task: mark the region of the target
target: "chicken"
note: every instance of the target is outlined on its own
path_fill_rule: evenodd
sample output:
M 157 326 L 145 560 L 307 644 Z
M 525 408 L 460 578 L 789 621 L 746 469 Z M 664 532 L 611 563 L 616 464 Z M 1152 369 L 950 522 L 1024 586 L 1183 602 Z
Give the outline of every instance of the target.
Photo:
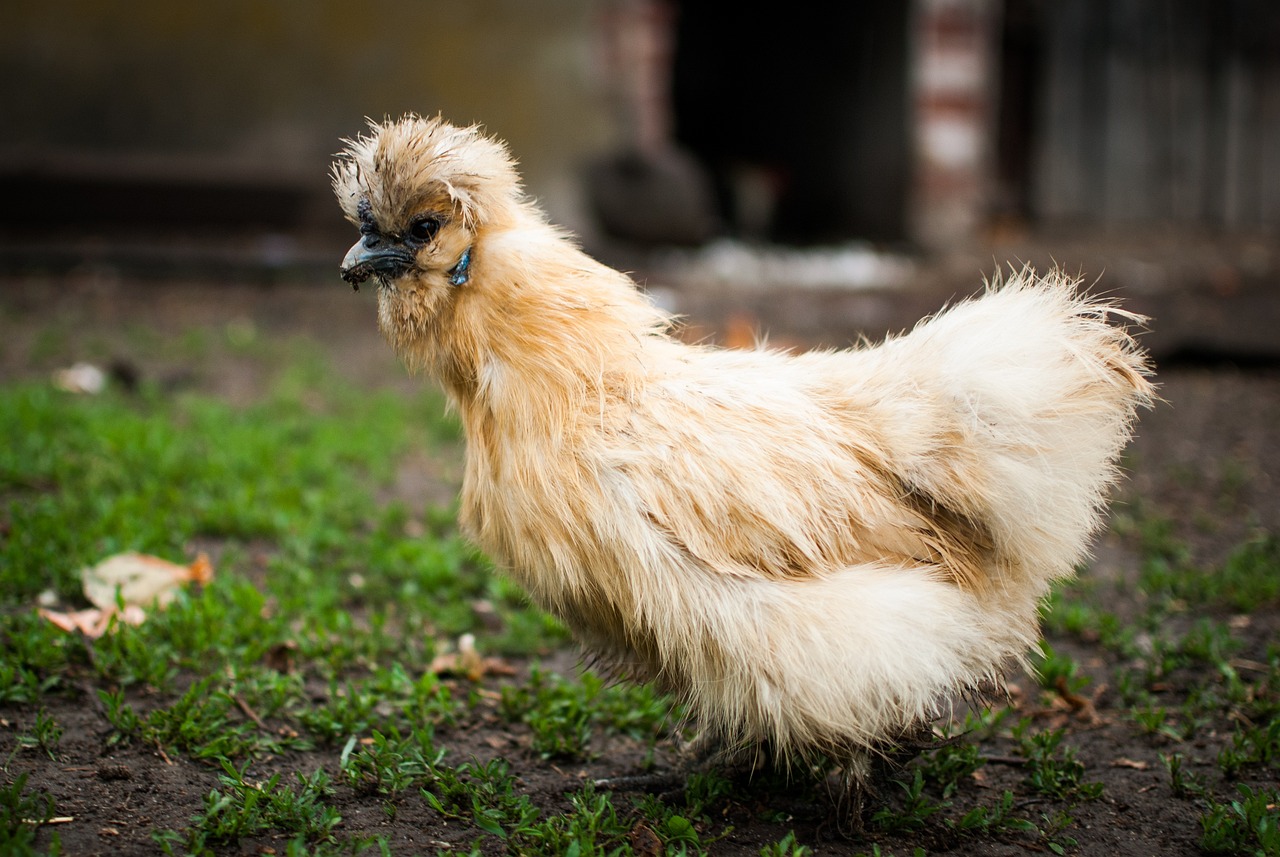
M 361 236 L 342 261 L 342 277 L 353 285 L 376 282 L 379 328 L 405 363 L 438 379 L 461 419 L 467 445 L 460 517 L 464 530 L 544 608 L 562 620 L 587 650 L 618 674 L 653 684 L 688 704 L 701 729 L 723 748 L 769 751 L 779 761 L 827 757 L 862 777 L 872 761 L 934 717 L 947 700 L 995 682 L 1039 640 L 1038 605 L 1054 581 L 1068 577 L 1086 554 L 1138 409 L 1154 396 L 1147 357 L 1126 328 L 1140 318 L 1081 292 L 1069 276 L 1022 271 L 882 344 L 839 351 L 726 350 L 682 343 L 669 334 L 672 322 L 628 278 L 587 256 L 525 197 L 508 148 L 478 129 L 410 115 L 348 141 L 331 174 L 336 197 Z

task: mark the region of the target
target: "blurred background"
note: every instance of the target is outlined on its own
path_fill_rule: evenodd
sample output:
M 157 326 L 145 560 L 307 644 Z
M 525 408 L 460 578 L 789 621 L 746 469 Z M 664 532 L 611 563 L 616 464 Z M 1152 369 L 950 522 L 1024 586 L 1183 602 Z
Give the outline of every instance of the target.
M 1280 244 L 1280 5 L 1264 0 L 885 0 L 803 7 L 668 0 L 473 0 L 467 3 L 310 0 L 227 0 L 214 4 L 80 0 L 7 0 L 0 20 L 0 273 L 329 284 L 351 236 L 327 188 L 330 157 L 365 121 L 412 111 L 481 124 L 511 143 L 532 194 L 595 255 L 632 271 L 664 301 L 716 337 L 743 325 L 810 342 L 844 344 L 856 333 L 900 328 L 943 296 L 971 291 L 1001 264 L 1055 262 L 1125 293 L 1162 319 L 1151 340 L 1160 351 L 1274 359 Z

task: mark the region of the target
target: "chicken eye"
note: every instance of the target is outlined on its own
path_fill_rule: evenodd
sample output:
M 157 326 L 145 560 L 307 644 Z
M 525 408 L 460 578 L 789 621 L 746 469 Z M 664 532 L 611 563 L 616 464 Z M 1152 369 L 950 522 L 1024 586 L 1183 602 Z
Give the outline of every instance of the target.
M 428 217 L 415 222 L 408 228 L 408 236 L 413 239 L 420 242 L 427 242 L 434 238 L 442 223 L 437 219 L 432 217 Z

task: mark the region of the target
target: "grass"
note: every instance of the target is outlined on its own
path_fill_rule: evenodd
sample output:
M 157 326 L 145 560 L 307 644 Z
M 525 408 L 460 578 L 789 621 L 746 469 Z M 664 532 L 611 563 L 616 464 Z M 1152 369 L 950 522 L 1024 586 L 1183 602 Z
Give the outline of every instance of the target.
M 546 759 L 572 760 L 593 757 L 596 753 L 589 747 L 593 736 L 599 734 L 624 734 L 634 739 L 653 741 L 663 736 L 675 717 L 668 702 L 646 686 L 608 685 L 598 677 L 589 673 L 572 681 L 534 666 L 526 683 L 502 687 L 500 711 L 508 720 L 526 724 L 532 732 L 532 749 Z
M 1212 569 L 1198 565 L 1167 519 L 1151 518 L 1148 511 L 1121 523 L 1118 532 L 1137 541 L 1142 559 L 1138 593 L 1125 593 L 1129 615 L 1116 614 L 1117 594 L 1088 579 L 1056 590 L 1045 607 L 1044 626 L 1060 644 L 1045 642 L 1033 660 L 1042 705 L 1052 705 L 1058 695 L 1088 693 L 1095 680 L 1072 653 L 1088 647 L 1108 653 L 1112 662 L 1100 692 L 1113 692 L 1127 708 L 1132 728 L 1157 746 L 1178 748 L 1159 756 L 1169 775 L 1170 796 L 1194 802 L 1201 827 L 1201 846 L 1207 853 L 1276 854 L 1274 789 L 1238 780 L 1267 783 L 1280 767 L 1280 647 L 1266 646 L 1263 660 L 1242 659 L 1242 652 L 1260 650 L 1237 611 L 1262 615 L 1276 606 L 1275 584 L 1280 572 L 1272 535 L 1250 535 Z M 970 741 L 947 739 L 920 757 L 898 778 L 888 800 L 873 815 L 875 831 L 903 836 L 929 831 L 950 850 L 969 837 L 1022 838 L 1058 854 L 1075 849 L 1076 815 L 1107 792 L 1068 742 L 1069 730 L 1048 728 L 1025 716 L 1010 722 L 989 716 L 968 719 L 961 731 Z M 1009 747 L 1022 780 L 986 799 L 972 800 L 971 780 L 989 770 L 978 744 Z M 1044 802 L 1048 811 L 1027 811 Z
M 403 736 L 394 727 L 389 735 L 373 729 L 366 743 L 361 743 L 355 735 L 348 739 L 340 758 L 340 768 L 349 786 L 358 793 L 374 793 L 390 798 L 394 798 L 417 784 L 429 781 L 442 762 L 444 751 L 435 749 L 432 739 L 426 730 L 418 731 Z
M 0 789 L 0 852 L 19 854 L 58 853 L 55 799 L 27 769 L 68 764 L 66 710 L 91 709 L 103 753 L 130 752 L 195 765 L 210 784 L 177 818 L 151 831 L 153 846 L 178 855 L 266 849 L 292 854 L 391 853 L 383 827 L 356 824 L 347 806 L 373 807 L 382 819 L 452 832 L 442 849 L 509 854 L 697 854 L 711 852 L 741 824 L 767 824 L 760 855 L 809 856 L 827 795 L 803 785 L 731 780 L 713 769 L 689 774 L 674 791 L 610 792 L 592 779 L 621 748 L 635 770 L 652 771 L 679 735 L 683 713 L 648 688 L 609 684 L 590 672 L 565 676 L 543 666 L 569 643 L 563 628 L 530 606 L 454 529 L 452 511 L 411 508 L 393 498 L 401 463 L 457 446 L 458 433 L 435 394 L 394 395 L 341 383 L 312 345 L 272 345 L 246 327 L 171 342 L 143 341 L 199 360 L 221 348 L 262 363 L 275 379 L 263 396 L 245 406 L 156 386 L 75 398 L 36 381 L 0 388 L 0 712 L 15 722 Z M 1206 853 L 1275 853 L 1275 791 L 1264 785 L 1280 765 L 1280 647 L 1261 648 L 1234 616 L 1277 607 L 1280 554 L 1274 535 L 1254 533 L 1206 574 L 1171 522 L 1138 505 L 1117 529 L 1142 555 L 1136 589 L 1121 597 L 1087 580 L 1054 592 L 1044 618 L 1052 639 L 1034 657 L 1041 685 L 1023 707 L 1050 709 L 1059 692 L 1099 696 L 1169 772 L 1161 784 L 1171 802 L 1188 802 Z M 849 852 L 914 854 L 967 848 L 991 839 L 1064 854 L 1075 849 L 1081 818 L 1113 793 L 1071 725 L 998 704 L 919 756 L 885 790 Z M 217 575 L 136 627 L 121 625 L 96 641 L 62 633 L 34 613 L 40 599 L 81 607 L 79 569 L 124 549 L 189 561 L 199 549 L 214 553 Z M 464 634 L 474 635 L 480 652 L 515 667 L 514 677 L 476 682 L 437 673 L 432 664 Z M 56 331 L 38 342 L 51 353 L 70 346 Z
M 333 793 L 327 776 L 320 770 L 307 777 L 296 773 L 296 787 L 283 786 L 278 773 L 262 783 L 246 779 L 247 766 L 237 768 L 224 758 L 220 763 L 224 773 L 219 777 L 220 785 L 205 796 L 203 810 L 193 818 L 192 826 L 184 832 L 166 831 L 157 832 L 155 838 L 167 854 L 214 855 L 218 846 L 235 843 L 251 835 L 265 831 L 279 832 L 291 838 L 290 847 L 334 842 L 333 830 L 342 820 L 337 811 L 325 802 Z
M 1029 789 L 1035 797 L 1018 797 L 1012 789 L 1003 789 L 993 801 L 986 796 L 976 802 L 966 798 L 963 809 L 956 806 L 959 797 L 968 797 L 967 782 L 986 765 L 976 745 L 947 741 L 917 760 L 906 775 L 895 781 L 900 793 L 873 813 L 872 824 L 878 833 L 899 834 L 923 831 L 936 823 L 949 847 L 964 849 L 962 844 L 977 837 L 1020 838 L 1032 847 L 1061 854 L 1076 841 L 1067 833 L 1075 822 L 1070 812 L 1078 803 L 1095 799 L 1102 794 L 1102 785 L 1083 781 L 1085 766 L 1078 761 L 1072 748 L 1062 746 L 1063 734 L 1060 730 L 1036 730 L 1029 719 L 1024 717 L 1006 731 L 1024 759 L 1022 793 Z M 1037 815 L 1026 810 L 1047 800 L 1062 808 Z
M 54 718 L 42 709 L 37 712 L 34 723 L 29 732 L 20 733 L 17 737 L 17 749 L 37 748 L 45 753 L 51 761 L 57 761 L 58 757 L 56 752 L 63 733 L 62 727 L 58 725 Z
M 6 784 L 0 785 L 0 853 L 16 855 L 36 854 L 36 833 L 40 826 L 55 817 L 56 809 L 54 798 L 46 792 L 31 792 L 28 788 L 29 775 L 23 772 Z M 48 854 L 60 853 L 60 843 L 55 833 L 48 845 Z
M 1095 799 L 1103 793 L 1102 784 L 1083 781 L 1085 767 L 1077 758 L 1074 748 L 1063 746 L 1064 731 L 1054 729 L 1038 730 L 1031 728 L 1029 721 L 1024 719 L 1013 730 L 1012 735 L 1017 744 L 1018 753 L 1025 758 L 1026 782 L 1037 793 L 1056 799 Z
M 1240 783 L 1238 790 L 1240 797 L 1226 802 L 1208 801 L 1206 810 L 1200 819 L 1202 831 L 1200 846 L 1207 854 L 1247 854 L 1270 855 L 1280 854 L 1280 791 L 1273 787 L 1254 789 Z
M 680 716 L 648 688 L 609 685 L 590 673 L 571 678 L 533 668 L 526 679 L 489 691 L 435 675 L 431 660 L 464 633 L 474 634 L 484 654 L 518 659 L 555 650 L 567 641 L 563 629 L 527 604 L 452 528 L 452 516 L 375 500 L 393 484 L 397 464 L 423 446 L 457 443 L 457 432 L 435 394 L 406 398 L 335 385 L 312 353 L 285 354 L 274 388 L 262 401 L 240 408 L 197 394 L 169 395 L 158 389 L 73 398 L 38 382 L 0 388 L 0 433 L 14 441 L 0 449 L 0 499 L 8 538 L 0 540 L 0 701 L 24 707 L 91 689 L 105 724 L 105 747 L 138 747 L 212 766 L 219 779 L 183 828 L 155 830 L 156 841 L 169 853 L 205 854 L 265 833 L 286 837 L 289 851 L 381 849 L 383 840 L 346 836 L 330 800 L 338 789 L 379 798 L 388 817 L 414 799 L 524 853 L 592 853 L 626 843 L 635 807 L 614 808 L 611 795 L 584 786 L 561 812 L 534 807 L 504 760 L 447 759 L 433 735 L 494 711 L 528 734 L 533 753 L 559 762 L 597 757 L 602 739 L 615 735 L 652 750 Z M 33 613 L 40 598 L 79 606 L 79 569 L 113 552 L 136 550 L 182 561 L 197 547 L 214 549 L 219 570 L 208 587 L 187 591 L 140 626 L 119 625 L 96 641 L 63 634 Z M 45 811 L 22 775 L 9 795 L 8 840 L 31 844 Z M 253 772 L 292 753 L 332 753 L 340 776 L 332 782 L 323 771 L 259 777 Z M 61 728 L 40 706 L 12 751 L 57 754 Z M 700 838 L 686 817 L 669 811 L 652 820 L 660 840 L 696 849 Z
M 812 850 L 796 841 L 794 832 L 789 832 L 778 842 L 766 844 L 760 851 L 761 857 L 808 857 L 812 854 Z

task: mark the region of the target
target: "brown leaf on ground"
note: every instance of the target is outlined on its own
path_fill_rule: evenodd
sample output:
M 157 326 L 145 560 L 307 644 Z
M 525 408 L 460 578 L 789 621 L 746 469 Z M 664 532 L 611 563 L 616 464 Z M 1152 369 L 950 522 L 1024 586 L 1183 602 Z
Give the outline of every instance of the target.
M 1111 762 L 1111 767 L 1126 768 L 1137 770 L 1145 770 L 1149 767 L 1148 763 L 1141 761 L 1122 757 Z
M 1098 714 L 1092 700 L 1071 691 L 1067 685 L 1065 676 L 1058 676 L 1055 681 L 1055 688 L 1063 701 L 1067 704 L 1078 719 L 1094 724 L 1100 723 L 1101 719 Z
M 131 552 L 115 555 L 81 571 L 83 592 L 94 607 L 75 611 L 62 611 L 51 609 L 56 597 L 50 597 L 38 611 L 39 615 L 67 633 L 78 632 L 96 640 L 113 627 L 113 618 L 130 625 L 141 625 L 147 617 L 143 607 L 163 607 L 172 601 L 180 587 L 192 581 L 205 585 L 212 579 L 213 569 L 208 557 L 202 552 L 191 565 L 184 566 L 151 556 Z
M 472 681 L 478 681 L 488 675 L 511 676 L 516 674 L 516 669 L 501 658 L 482 656 L 476 648 L 474 635 L 464 634 L 459 639 L 457 652 L 438 654 L 429 665 L 429 671 L 437 675 L 465 676 Z
M 115 555 L 81 571 L 84 595 L 90 602 L 103 610 L 113 610 L 121 600 L 125 605 L 149 606 L 153 604 L 164 606 L 174 598 L 178 589 L 189 582 L 206 584 L 212 579 L 213 569 L 207 555 L 201 553 L 191 565 L 180 565 L 157 557 L 131 552 Z
M 112 618 L 118 618 L 123 624 L 140 625 L 145 619 L 147 614 L 137 605 L 128 605 L 123 610 L 90 608 L 84 610 L 65 612 L 57 611 L 46 608 L 40 608 L 37 613 L 67 633 L 78 632 L 92 639 L 100 637 L 112 627 Z
M 637 857 L 658 857 L 664 853 L 664 849 L 660 840 L 652 829 L 643 823 L 638 823 L 628 835 L 629 841 L 634 852 Z

